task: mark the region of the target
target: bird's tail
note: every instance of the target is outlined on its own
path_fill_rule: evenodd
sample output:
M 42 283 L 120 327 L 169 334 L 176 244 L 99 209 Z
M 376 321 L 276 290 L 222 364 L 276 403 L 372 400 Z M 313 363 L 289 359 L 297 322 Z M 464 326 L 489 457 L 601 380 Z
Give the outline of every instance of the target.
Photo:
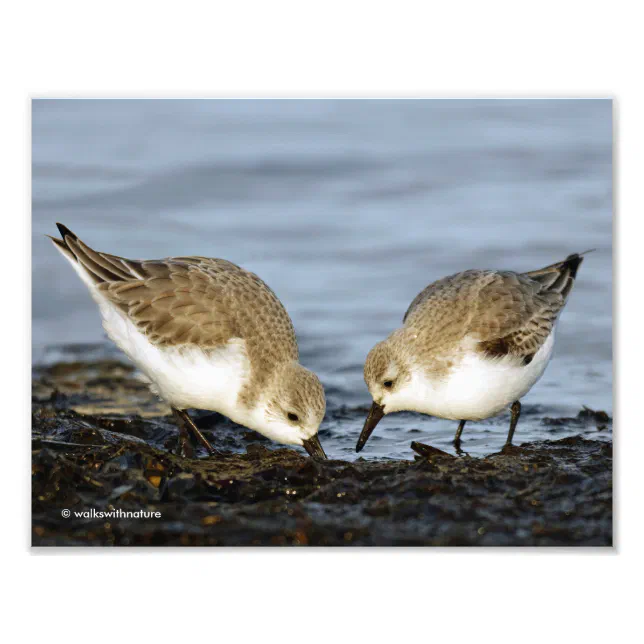
M 583 260 L 583 255 L 594 251 L 596 249 L 592 249 L 579 253 L 575 253 L 570 255 L 564 260 L 537 270 L 524 273 L 522 274 L 541 283 L 544 291 L 560 293 L 566 300 L 574 284 L 578 269 Z
M 134 271 L 130 268 L 128 260 L 96 251 L 85 244 L 71 231 L 64 224 L 57 223 L 62 239 L 49 236 L 55 246 L 61 253 L 73 266 L 83 281 L 90 287 L 95 286 L 103 282 L 112 282 L 136 277 Z

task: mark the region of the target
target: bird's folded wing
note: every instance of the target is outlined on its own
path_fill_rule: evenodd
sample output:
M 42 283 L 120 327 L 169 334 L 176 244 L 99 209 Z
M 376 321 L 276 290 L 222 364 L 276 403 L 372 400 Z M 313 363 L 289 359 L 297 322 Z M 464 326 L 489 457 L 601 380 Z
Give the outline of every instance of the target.
M 253 345 L 266 346 L 266 336 L 280 336 L 293 357 L 297 359 L 297 346 L 290 318 L 273 292 L 255 275 L 225 260 L 196 257 L 181 257 L 158 260 L 131 260 L 95 251 L 78 239 L 66 236 L 65 241 L 94 283 L 95 288 L 111 302 L 124 312 L 140 331 L 155 345 L 164 346 L 197 345 L 206 350 L 221 346 L 235 338 L 247 340 L 249 350 L 253 350 Z
M 198 345 L 203 350 L 215 349 L 237 338 L 243 340 L 249 357 L 255 365 L 264 363 L 269 367 L 284 360 L 298 360 L 298 347 L 292 323 L 285 309 L 273 291 L 256 275 L 226 260 L 201 257 L 177 257 L 158 260 L 132 260 L 97 251 L 89 247 L 65 226 L 57 224 L 63 239 L 51 238 L 55 245 L 74 264 L 89 287 L 124 313 L 152 344 L 164 346 Z
M 490 357 L 515 356 L 527 365 L 551 333 L 558 314 L 565 303 L 565 299 L 560 292 L 546 289 L 543 284 L 526 276 L 509 272 L 495 272 L 490 274 L 489 281 L 478 292 L 476 312 L 470 318 L 468 335 L 477 341 L 481 351 Z
M 241 335 L 238 316 L 231 315 L 226 301 L 231 296 L 225 280 L 214 279 L 188 262 L 159 260 L 161 261 L 127 261 L 137 276 L 117 280 L 103 281 L 95 286 L 101 293 L 124 312 L 135 325 L 153 344 L 163 346 L 176 346 L 188 344 L 197 344 L 206 349 L 216 348 Z

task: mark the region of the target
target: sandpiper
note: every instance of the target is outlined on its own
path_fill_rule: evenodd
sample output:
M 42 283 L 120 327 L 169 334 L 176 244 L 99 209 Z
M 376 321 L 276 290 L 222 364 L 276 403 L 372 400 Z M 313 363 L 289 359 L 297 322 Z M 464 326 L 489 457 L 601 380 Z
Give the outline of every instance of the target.
M 541 377 L 552 355 L 557 318 L 567 301 L 583 258 L 582 253 L 569 255 L 565 260 L 538 270 L 523 273 L 487 270 L 468 270 L 436 281 L 423 290 L 412 302 L 403 319 L 403 325 L 370 351 L 364 367 L 364 377 L 373 402 L 356 447 L 360 452 L 383 415 L 404 410 L 460 421 L 453 441 L 458 451 L 465 422 L 493 417 L 511 406 L 511 422 L 505 446 L 511 445 L 521 410 L 520 400 Z
M 217 453 L 185 412 L 191 408 L 215 411 L 280 443 L 303 446 L 313 458 L 326 458 L 317 433 L 325 412 L 324 390 L 316 375 L 299 364 L 298 347 L 292 323 L 280 300 L 259 277 L 226 260 L 200 257 L 173 257 L 160 260 L 131 260 L 93 250 L 62 224 L 57 224 L 62 239 L 51 237 L 55 246 L 72 265 L 99 306 L 107 335 L 139 368 L 150 382 L 151 390 L 169 403 L 180 428 L 180 449 L 185 456 L 194 456 L 188 431 L 212 454 Z

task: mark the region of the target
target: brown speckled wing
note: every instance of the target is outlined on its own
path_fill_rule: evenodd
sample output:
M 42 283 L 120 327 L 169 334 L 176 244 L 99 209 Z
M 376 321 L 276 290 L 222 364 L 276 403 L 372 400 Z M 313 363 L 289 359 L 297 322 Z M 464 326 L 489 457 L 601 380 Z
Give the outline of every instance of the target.
M 480 350 L 490 356 L 514 355 L 527 365 L 552 331 L 555 322 L 568 297 L 582 258 L 575 254 L 563 261 L 539 270 L 523 274 L 511 272 L 470 270 L 448 277 L 431 284 L 415 298 L 404 317 L 405 326 L 412 328 L 417 332 L 422 346 L 428 351 L 438 353 L 459 344 L 465 337 L 470 337 L 479 343 Z
M 225 260 L 200 257 L 179 257 L 160 260 L 131 260 L 95 251 L 62 226 L 63 243 L 85 269 L 99 291 L 116 306 L 126 313 L 139 330 L 155 345 L 165 347 L 189 345 L 197 345 L 206 350 L 216 348 L 235 338 L 245 339 L 247 352 L 255 365 L 265 361 L 271 365 L 291 359 L 298 360 L 298 348 L 292 323 L 285 309 L 273 291 L 257 276 Z
M 551 333 L 557 316 L 566 301 L 560 293 L 543 289 L 541 284 L 522 275 L 500 272 L 480 291 L 478 302 L 478 315 L 473 318 L 469 330 L 470 335 L 479 341 L 479 347 L 486 354 L 492 357 L 514 355 L 527 365 Z

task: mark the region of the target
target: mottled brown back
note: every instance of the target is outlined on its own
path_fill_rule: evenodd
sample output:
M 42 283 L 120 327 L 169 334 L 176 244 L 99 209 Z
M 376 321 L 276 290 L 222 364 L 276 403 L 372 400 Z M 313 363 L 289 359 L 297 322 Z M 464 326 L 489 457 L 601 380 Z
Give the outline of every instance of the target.
M 207 351 L 222 346 L 235 337 L 245 340 L 249 357 L 254 365 L 254 381 L 260 372 L 270 374 L 274 366 L 288 360 L 298 360 L 298 348 L 292 323 L 285 309 L 275 294 L 258 276 L 224 260 L 201 257 L 180 257 L 157 260 L 132 260 L 94 251 L 63 226 L 58 225 L 64 240 L 54 240 L 59 247 L 73 255 L 75 260 L 83 266 L 99 291 L 126 314 L 152 344 L 162 347 L 197 345 Z
M 453 349 L 465 336 L 476 340 L 481 351 L 490 356 L 514 355 L 527 365 L 551 332 L 558 315 L 563 307 L 570 292 L 582 257 L 575 253 L 562 262 L 532 272 L 521 274 L 507 271 L 471 270 L 447 277 L 431 284 L 416 297 L 404 316 L 405 329 L 417 335 L 416 350 L 420 348 L 439 356 L 442 349 Z

